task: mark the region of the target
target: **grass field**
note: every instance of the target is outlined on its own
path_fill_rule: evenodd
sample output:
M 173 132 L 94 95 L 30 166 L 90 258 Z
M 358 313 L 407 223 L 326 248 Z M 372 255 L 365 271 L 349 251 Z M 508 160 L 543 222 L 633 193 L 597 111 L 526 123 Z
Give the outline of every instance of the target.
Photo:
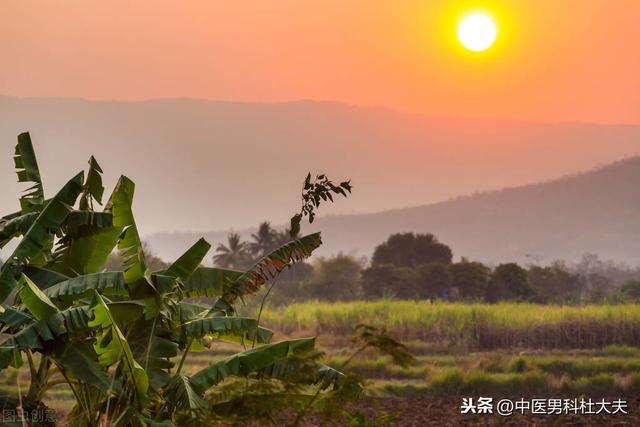
M 263 323 L 277 332 L 289 335 L 307 334 L 344 336 L 352 333 L 354 326 L 363 323 L 385 328 L 402 340 L 420 340 L 427 344 L 464 351 L 523 348 L 554 349 L 599 348 L 610 345 L 640 346 L 640 304 L 619 305 L 559 306 L 509 303 L 495 304 L 432 303 L 415 301 L 380 300 L 369 302 L 364 301 L 329 303 L 316 301 L 291 305 L 271 310 L 267 308 L 262 316 Z
M 276 339 L 317 335 L 320 348 L 326 355 L 323 362 L 339 367 L 353 351 L 349 340 L 358 322 L 386 327 L 391 334 L 404 342 L 415 356 L 415 363 L 405 369 L 393 364 L 389 357 L 372 350 L 362 353 L 349 364 L 348 370 L 363 376 L 369 395 L 405 397 L 467 395 L 517 396 L 598 395 L 640 396 L 640 305 L 566 307 L 519 304 L 499 304 L 495 305 L 427 303 L 383 300 L 374 302 L 328 303 L 309 302 L 272 310 L 267 308 L 262 315 L 263 324 L 276 331 Z M 185 366 L 185 372 L 192 373 L 214 361 L 232 354 L 241 349 L 237 344 L 218 343 L 210 350 L 192 355 Z M 68 410 L 73 394 L 64 386 L 56 386 L 47 394 L 47 404 L 63 413 Z M 7 369 L 0 378 L 0 393 L 17 394 L 17 370 Z M 20 369 L 20 386 L 23 391 L 28 387 L 28 368 Z

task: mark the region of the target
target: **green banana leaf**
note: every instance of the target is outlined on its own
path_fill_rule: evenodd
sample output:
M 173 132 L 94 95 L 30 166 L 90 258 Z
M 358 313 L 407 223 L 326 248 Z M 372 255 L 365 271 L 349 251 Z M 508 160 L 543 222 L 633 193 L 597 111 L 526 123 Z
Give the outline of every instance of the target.
M 26 190 L 25 194 L 20 198 L 20 202 L 22 213 L 37 212 L 41 212 L 44 202 L 44 192 L 40 174 L 35 154 L 29 133 L 24 133 L 18 134 L 18 142 L 15 148 L 15 152 L 14 161 L 19 182 L 30 183 L 33 185 Z
M 189 279 L 184 284 L 184 290 L 187 297 L 209 297 L 214 296 L 221 297 L 228 286 L 242 276 L 244 272 L 229 269 L 205 267 L 198 267 L 193 273 Z
M 167 402 L 174 408 L 184 411 L 191 411 L 191 412 L 204 410 L 208 407 L 208 403 L 194 390 L 188 377 L 182 374 L 178 374 L 173 376 L 167 385 L 164 391 Z
M 87 334 L 90 315 L 89 310 L 87 306 L 79 306 L 63 310 L 42 320 L 38 320 L 24 325 L 20 331 L 12 335 L 5 343 L 9 345 L 16 345 L 23 349 L 34 349 L 41 350 L 45 348 L 46 343 L 56 340 L 63 337 L 66 339 L 76 336 L 83 336 Z
M 197 303 L 181 301 L 179 304 L 179 313 L 178 318 L 181 323 L 185 323 L 191 320 L 204 317 L 208 311 L 210 307 Z
M 102 205 L 102 199 L 104 192 L 104 187 L 102 183 L 102 175 L 103 171 L 95 158 L 91 155 L 89 162 L 89 168 L 87 174 L 87 176 L 80 199 L 80 203 L 79 206 L 81 210 L 93 209 L 93 200 Z
M 288 358 L 277 362 L 257 372 L 259 378 L 272 378 L 285 381 L 307 384 L 320 384 L 323 389 L 332 385 L 337 387 L 345 377 L 343 373 L 324 364 L 308 360 L 293 358 Z
M 131 284 L 135 283 L 144 278 L 148 278 L 149 274 L 147 269 L 145 257 L 133 214 L 132 209 L 133 198 L 135 190 L 135 184 L 125 176 L 121 176 L 117 184 L 105 209 L 113 214 L 113 226 L 123 230 L 120 236 L 117 246 L 124 260 L 123 265 L 125 268 L 125 279 L 127 283 Z
M 128 296 L 128 289 L 123 272 L 116 271 L 114 272 L 108 272 L 89 274 L 76 277 L 60 282 L 42 291 L 50 300 L 59 305 L 64 306 L 83 298 L 92 296 L 94 291 L 99 291 L 104 294 L 114 296 Z
M 22 302 L 33 316 L 38 320 L 43 320 L 59 312 L 58 308 L 51 301 L 28 277 L 22 274 L 19 281 L 20 291 L 20 298 Z
M 303 260 L 311 255 L 313 251 L 321 245 L 321 240 L 320 233 L 316 233 L 307 235 L 283 245 L 261 259 L 229 285 L 224 288 L 223 294 L 216 302 L 210 311 L 210 315 L 217 316 L 231 315 L 235 312 L 233 306 L 238 298 L 248 295 L 252 295 L 258 292 L 262 285 L 278 276 L 280 272 L 294 264 Z
M 105 368 L 98 363 L 98 357 L 89 341 L 84 341 L 61 341 L 57 344 L 53 353 L 53 357 L 59 367 L 72 374 L 73 377 L 78 379 L 83 382 L 90 384 L 107 393 L 111 389 L 116 391 L 120 384 L 114 382 L 113 384 Z
M 139 361 L 144 368 L 148 375 L 151 387 L 157 390 L 165 386 L 171 377 L 169 370 L 173 368 L 174 364 L 171 359 L 178 355 L 178 344 L 170 339 L 171 333 L 160 326 L 160 321 L 156 321 L 143 319 L 139 319 L 131 325 L 127 330 L 127 339 L 132 350 L 134 358 Z
M 255 336 L 257 343 L 264 344 L 269 343 L 273 335 L 273 331 L 266 328 L 258 327 L 257 319 L 240 317 L 207 317 L 193 320 L 181 325 L 183 333 L 186 338 L 202 338 L 208 336 L 217 339 L 235 342 L 252 342 Z
M 64 281 L 69 279 L 69 277 L 54 271 L 44 268 L 36 267 L 28 265 L 24 267 L 23 272 L 29 278 L 37 285 L 39 289 L 44 290 L 56 284 Z
M 8 220 L 0 220 L 0 249 L 4 247 L 9 241 L 26 233 L 33 223 L 39 214 L 36 212 L 30 212 L 25 214 L 24 214 Z
M 33 265 L 44 262 L 41 258 L 50 252 L 53 242 L 53 237 L 67 217 L 81 190 L 83 175 L 82 171 L 73 178 L 51 199 L 26 233 L 10 257 L 3 266 L 0 275 L 0 301 L 4 301 L 17 285 L 16 278 L 12 270 L 14 265 L 28 261 Z
M 0 369 L 4 369 L 10 366 L 14 368 L 20 368 L 23 363 L 21 352 L 17 347 L 13 346 L 0 346 Z
M 75 202 L 81 190 L 83 176 L 83 172 L 80 172 L 69 181 L 47 204 L 43 210 L 19 243 L 10 259 L 29 260 L 38 255 L 39 252 L 48 247 L 52 234 L 56 233 L 64 222 L 71 211 L 71 207 Z
M 107 305 L 117 325 L 122 329 L 141 318 L 144 314 L 146 306 L 143 300 L 124 300 L 122 301 L 118 301 L 108 302 Z
M 163 274 L 165 275 L 174 277 L 180 279 L 183 283 L 188 281 L 192 275 L 198 268 L 204 258 L 212 246 L 204 239 L 200 239 L 170 266 Z
M 122 228 L 113 227 L 112 212 L 72 211 L 61 228 L 65 236 L 59 241 L 53 256 L 55 261 L 48 268 L 69 275 L 80 275 L 98 272 L 105 264 L 109 255 L 117 245 L 118 238 L 122 232 Z
M 233 285 L 226 289 L 225 296 L 238 296 L 254 294 L 259 291 L 261 285 L 275 278 L 281 271 L 295 263 L 303 260 L 311 255 L 313 251 L 321 245 L 321 240 L 320 233 L 314 233 L 288 243 L 280 247 L 262 258 L 234 282 Z
M 23 325 L 34 322 L 35 320 L 32 316 L 27 313 L 23 311 L 18 310 L 11 307 L 8 307 L 5 312 L 0 315 L 0 322 L 12 328 L 17 328 Z
M 210 388 L 216 385 L 225 379 L 232 376 L 246 376 L 266 368 L 273 364 L 286 358 L 295 355 L 308 352 L 314 349 L 315 345 L 315 338 L 304 338 L 302 339 L 290 340 L 266 345 L 242 352 L 214 363 L 194 374 L 190 379 L 192 386 L 201 396 Z
M 108 307 L 100 295 L 95 291 L 94 300 L 91 307 L 94 317 L 88 324 L 90 328 L 97 328 L 102 332 L 98 332 L 97 341 L 93 346 L 99 358 L 99 363 L 104 366 L 110 366 L 118 362 L 122 362 L 125 375 L 135 386 L 137 402 L 141 403 L 147 400 L 147 392 L 149 385 L 149 379 L 145 371 L 134 358 L 130 347 L 125 337 L 116 323 Z

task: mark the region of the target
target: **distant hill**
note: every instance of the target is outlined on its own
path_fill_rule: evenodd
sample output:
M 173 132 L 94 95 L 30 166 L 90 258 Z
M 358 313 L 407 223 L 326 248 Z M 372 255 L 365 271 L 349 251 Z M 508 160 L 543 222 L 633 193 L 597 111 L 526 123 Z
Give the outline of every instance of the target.
M 570 172 L 587 169 L 640 153 L 640 126 L 563 123 L 549 124 L 427 117 L 379 108 L 368 108 L 328 102 L 242 103 L 181 99 L 171 99 L 136 102 L 89 101 L 77 99 L 0 97 L 0 211 L 5 212 L 17 209 L 16 195 L 21 187 L 15 184 L 12 157 L 17 133 L 30 129 L 39 155 L 47 195 L 54 192 L 95 154 L 105 171 L 105 183 L 111 188 L 119 173 L 125 173 L 137 183 L 135 211 L 142 232 L 216 230 L 250 227 L 262 220 L 283 223 L 298 206 L 301 181 L 308 171 L 325 172 L 336 179 L 351 178 L 354 186 L 353 197 L 322 209 L 322 214 L 374 212 L 447 200 L 451 196 L 547 180 Z M 361 229 L 365 236 L 353 241 L 366 254 L 382 234 L 370 229 Z M 334 244 L 328 233 L 326 241 L 332 250 L 351 247 L 339 238 Z M 395 230 L 403 223 L 390 222 L 384 232 Z M 432 206 L 428 212 L 441 212 Z M 457 249 L 464 254 L 465 245 Z
M 486 262 L 525 261 L 549 262 L 556 259 L 575 260 L 588 252 L 600 254 L 603 258 L 628 262 L 632 265 L 640 265 L 640 157 L 632 157 L 592 171 L 547 182 L 472 195 L 445 202 L 411 208 L 391 210 L 373 214 L 345 215 L 320 218 L 310 229 L 308 225 L 304 231 L 322 230 L 324 244 L 320 253 L 326 254 L 355 251 L 361 255 L 370 256 L 374 247 L 392 233 L 405 231 L 431 232 L 453 248 L 456 257 L 465 256 Z M 149 236 L 150 245 L 161 254 L 172 258 L 200 234 L 185 233 L 173 234 L 162 233 Z M 211 241 L 219 242 L 227 236 L 225 232 L 205 233 Z M 242 233 L 248 237 L 248 230 Z

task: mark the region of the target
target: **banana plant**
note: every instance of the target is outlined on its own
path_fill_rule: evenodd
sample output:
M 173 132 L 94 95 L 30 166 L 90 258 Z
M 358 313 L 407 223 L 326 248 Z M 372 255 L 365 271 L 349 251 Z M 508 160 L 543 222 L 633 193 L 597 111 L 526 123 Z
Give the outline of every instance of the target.
M 0 269 L 0 369 L 17 369 L 26 364 L 31 377 L 29 388 L 18 400 L 34 405 L 40 404 L 50 388 L 62 384 L 71 389 L 75 402 L 67 418 L 70 425 L 123 426 L 158 426 L 185 425 L 213 417 L 221 402 L 209 399 L 216 388 L 236 377 L 300 383 L 303 393 L 329 389 L 338 390 L 347 389 L 346 377 L 338 371 L 313 360 L 299 363 L 316 348 L 314 338 L 272 342 L 273 331 L 261 326 L 257 319 L 237 316 L 236 305 L 253 295 L 285 269 L 310 256 L 322 243 L 319 232 L 296 239 L 266 255 L 246 271 L 207 267 L 201 265 L 212 245 L 200 239 L 165 270 L 150 272 L 133 214 L 134 182 L 124 176 L 120 177 L 110 197 L 103 203 L 102 169 L 95 158 L 90 158 L 87 173 L 78 172 L 55 194 L 47 199 L 29 133 L 19 135 L 14 158 L 19 182 L 29 185 L 19 200 L 20 210 L 0 218 L 0 248 L 17 239 L 16 247 Z M 242 350 L 230 357 L 212 364 L 191 375 L 184 373 L 185 361 L 195 351 L 211 347 L 219 342 L 237 343 Z M 105 271 L 107 256 L 117 250 L 123 259 L 121 271 Z M 349 384 L 353 397 L 361 390 Z M 295 223 L 304 215 L 296 214 Z

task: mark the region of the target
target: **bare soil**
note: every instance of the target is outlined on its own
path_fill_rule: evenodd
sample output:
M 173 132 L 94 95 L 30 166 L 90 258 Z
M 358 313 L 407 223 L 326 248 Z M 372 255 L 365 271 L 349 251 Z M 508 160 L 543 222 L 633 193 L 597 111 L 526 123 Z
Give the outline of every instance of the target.
M 550 426 L 640 426 L 640 397 L 622 398 L 628 402 L 627 414 L 557 415 L 540 416 L 516 414 L 510 416 L 469 414 L 460 414 L 460 408 L 462 397 L 448 397 L 390 398 L 366 398 L 359 401 L 352 410 L 360 410 L 365 413 L 370 421 L 384 417 L 391 420 L 398 427 L 441 426 Z M 332 424 L 328 424 L 315 417 L 307 419 L 307 426 L 348 425 L 346 421 Z M 613 400 L 619 397 L 615 396 L 607 400 Z

